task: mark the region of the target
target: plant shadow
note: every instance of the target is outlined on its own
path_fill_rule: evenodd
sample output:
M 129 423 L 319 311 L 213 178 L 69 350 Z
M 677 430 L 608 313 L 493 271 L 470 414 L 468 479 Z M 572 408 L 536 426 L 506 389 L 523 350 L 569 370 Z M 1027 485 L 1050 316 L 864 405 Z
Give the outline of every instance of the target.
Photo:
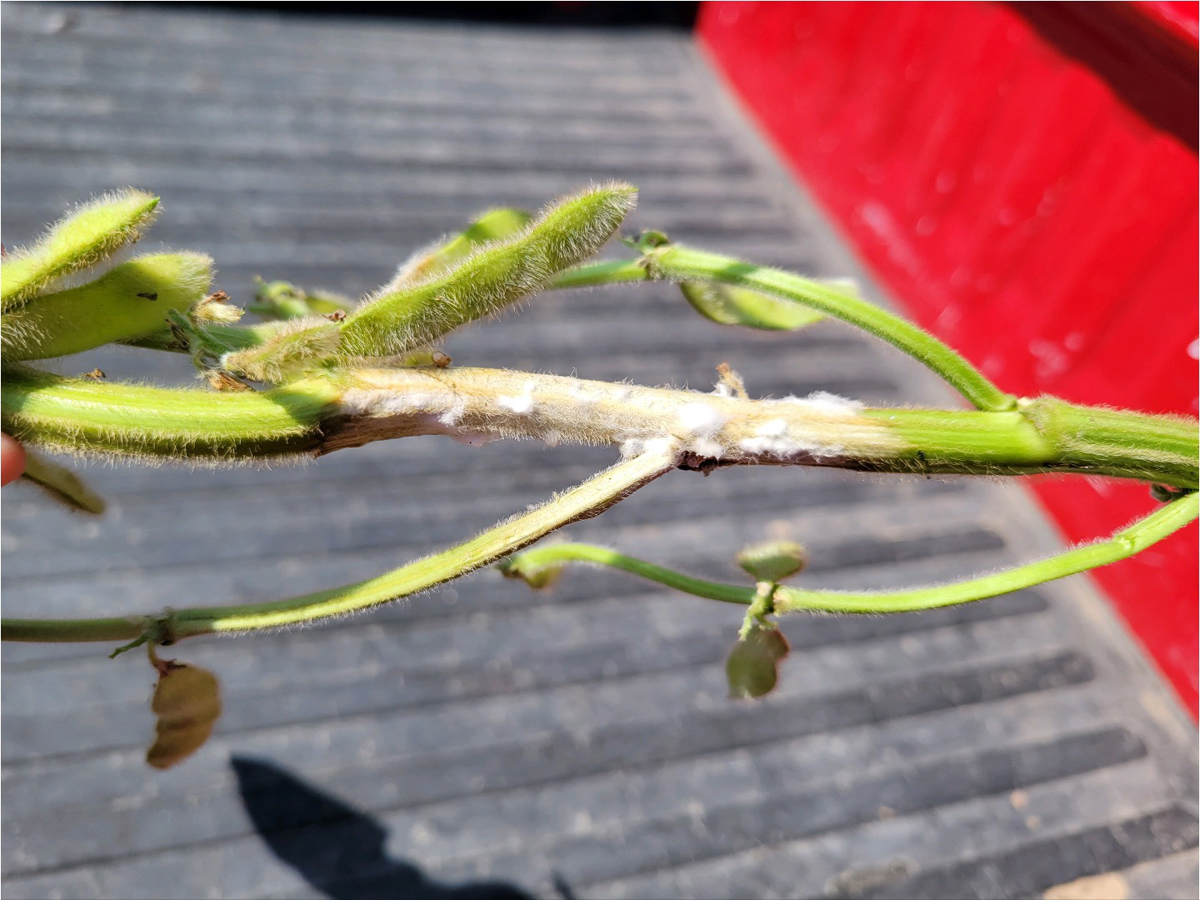
M 485 881 L 448 885 L 432 880 L 408 860 L 389 858 L 386 853 L 386 829 L 369 815 L 313 787 L 271 763 L 247 757 L 234 756 L 230 762 L 238 780 L 239 796 L 256 831 L 276 857 L 293 868 L 316 890 L 335 900 L 474 900 L 531 900 L 530 895 L 511 884 Z

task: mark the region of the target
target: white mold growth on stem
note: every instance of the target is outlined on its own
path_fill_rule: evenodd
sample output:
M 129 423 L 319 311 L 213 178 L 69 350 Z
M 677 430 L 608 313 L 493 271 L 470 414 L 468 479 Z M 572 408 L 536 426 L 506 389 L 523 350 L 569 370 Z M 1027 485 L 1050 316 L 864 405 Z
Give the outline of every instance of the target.
M 727 419 L 710 404 L 705 402 L 691 402 L 686 404 L 679 410 L 678 417 L 682 429 L 698 438 L 711 438 L 717 436 Z
M 681 436 L 686 440 L 684 449 L 701 457 L 718 459 L 725 456 L 725 447 L 719 438 L 722 429 L 728 420 L 727 416 L 723 414 L 708 402 L 688 402 L 679 409 L 677 417 L 682 432 Z
M 535 389 L 535 383 L 530 380 L 524 387 L 520 394 L 515 396 L 502 395 L 497 398 L 498 404 L 503 407 L 518 415 L 525 415 L 532 412 L 534 407 L 533 393 Z
M 798 404 L 825 415 L 832 416 L 856 416 L 863 410 L 864 406 L 861 402 L 847 399 L 828 392 L 820 391 L 811 394 L 804 398 L 786 397 L 783 402 Z
M 504 438 L 532 439 L 548 443 L 608 444 L 618 447 L 626 458 L 669 447 L 707 459 L 729 463 L 818 460 L 849 455 L 865 459 L 891 457 L 906 446 L 884 421 L 861 415 L 861 405 L 826 394 L 778 400 L 753 400 L 669 389 L 610 384 L 555 376 L 481 369 L 457 368 L 441 370 L 358 370 L 348 376 L 340 405 L 342 423 L 328 432 L 326 451 L 388 437 L 438 433 L 474 444 Z

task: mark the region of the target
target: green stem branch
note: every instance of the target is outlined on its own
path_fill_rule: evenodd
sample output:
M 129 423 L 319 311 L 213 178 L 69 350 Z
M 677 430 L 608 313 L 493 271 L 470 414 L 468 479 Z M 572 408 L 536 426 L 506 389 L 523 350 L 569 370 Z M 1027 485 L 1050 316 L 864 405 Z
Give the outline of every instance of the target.
M 851 324 L 888 342 L 937 373 L 980 410 L 1004 411 L 1016 408 L 1017 398 L 1002 391 L 952 348 L 908 321 L 836 287 L 776 269 L 756 265 L 725 256 L 694 250 L 677 245 L 648 249 L 642 259 L 625 263 L 602 263 L 582 266 L 560 274 L 551 285 L 557 288 L 578 287 L 623 282 L 666 280 L 678 282 L 709 281 L 751 289 L 803 305 Z
M 134 641 L 141 637 L 149 626 L 149 620 L 143 616 L 85 619 L 0 619 L 0 640 L 22 642 L 103 642 Z
M 0 639 L 19 641 L 108 641 L 133 640 L 151 631 L 166 640 L 217 632 L 241 632 L 308 623 L 361 611 L 432 587 L 465 574 L 520 549 L 568 523 L 596 515 L 675 466 L 677 454 L 666 448 L 621 462 L 537 508 L 495 526 L 467 542 L 366 581 L 279 601 L 224 607 L 211 607 L 174 610 L 159 618 L 64 620 L 4 620 L 0 625 Z
M 1109 564 L 1133 556 L 1195 520 L 1200 510 L 1200 495 L 1194 493 L 1182 496 L 1101 542 L 1080 546 L 1043 560 L 956 583 L 900 591 L 878 592 L 823 591 L 779 586 L 771 599 L 776 614 L 803 610 L 836 613 L 861 613 L 868 614 L 910 612 L 966 603 L 1005 594 Z M 500 565 L 507 576 L 532 578 L 571 562 L 606 565 L 701 598 L 750 606 L 760 595 L 757 588 L 697 579 L 609 549 L 586 544 L 566 543 L 535 548 L 509 558 Z

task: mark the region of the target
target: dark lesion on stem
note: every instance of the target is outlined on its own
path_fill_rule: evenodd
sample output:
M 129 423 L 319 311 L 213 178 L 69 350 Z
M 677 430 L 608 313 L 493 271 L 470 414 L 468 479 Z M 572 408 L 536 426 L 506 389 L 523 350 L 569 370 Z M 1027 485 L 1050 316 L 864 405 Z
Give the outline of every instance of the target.
M 690 451 L 685 451 L 681 458 L 677 468 L 686 471 L 698 471 L 706 476 L 717 469 L 739 464 L 737 460 L 723 459 L 703 455 Z

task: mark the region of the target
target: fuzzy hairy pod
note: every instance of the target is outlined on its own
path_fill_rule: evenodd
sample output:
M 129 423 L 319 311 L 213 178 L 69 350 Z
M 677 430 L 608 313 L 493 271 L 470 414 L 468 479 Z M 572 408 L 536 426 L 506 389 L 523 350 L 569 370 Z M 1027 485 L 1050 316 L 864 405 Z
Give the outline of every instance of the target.
M 486 244 L 447 273 L 432 276 L 414 284 L 402 279 L 395 280 L 371 297 L 343 323 L 342 353 L 346 356 L 369 357 L 399 356 L 427 345 L 463 324 L 495 313 L 548 286 L 555 273 L 588 259 L 609 239 L 636 202 L 636 189 L 621 183 L 595 188 L 557 202 L 539 215 L 525 231 L 505 241 Z
M 75 288 L 42 295 L 5 317 L 2 339 L 6 362 L 41 359 L 78 353 L 111 342 L 134 341 L 162 330 L 171 310 L 186 310 L 206 296 L 212 277 L 212 260 L 206 256 L 190 252 L 139 257 L 117 266 L 96 280 Z
M 97 199 L 81 207 L 52 227 L 45 237 L 32 246 L 11 251 L 0 266 L 0 309 L 7 313 L 43 292 L 54 288 L 53 282 L 62 277 L 97 264 L 139 238 L 142 232 L 153 220 L 159 200 L 149 193 L 127 189 Z
M 23 443 L 69 454 L 116 455 L 129 457 L 189 459 L 200 463 L 252 459 L 288 458 L 318 449 L 327 420 L 336 415 L 337 387 L 325 380 L 306 382 L 269 394 L 252 391 L 214 393 L 209 391 L 155 388 L 136 385 L 99 383 L 85 378 L 73 379 L 35 370 L 14 367 L 5 370 L 3 390 L 0 394 L 0 428 Z
M 255 346 L 225 354 L 220 361 L 221 368 L 230 373 L 256 381 L 277 384 L 294 379 L 336 356 L 341 336 L 335 323 L 320 316 L 289 320 L 262 329 L 262 342 Z
M 448 240 L 437 242 L 416 253 L 399 268 L 391 284 L 397 287 L 403 284 L 415 284 L 426 278 L 444 273 L 467 258 L 485 244 L 514 237 L 527 228 L 533 217 L 528 211 L 512 208 L 498 208 L 484 213 L 470 223 L 466 229 Z
M 158 769 L 166 769 L 186 759 L 206 742 L 221 711 L 218 680 L 211 672 L 195 666 L 170 662 L 160 675 L 150 707 L 157 718 L 155 741 L 147 752 L 147 764 Z

